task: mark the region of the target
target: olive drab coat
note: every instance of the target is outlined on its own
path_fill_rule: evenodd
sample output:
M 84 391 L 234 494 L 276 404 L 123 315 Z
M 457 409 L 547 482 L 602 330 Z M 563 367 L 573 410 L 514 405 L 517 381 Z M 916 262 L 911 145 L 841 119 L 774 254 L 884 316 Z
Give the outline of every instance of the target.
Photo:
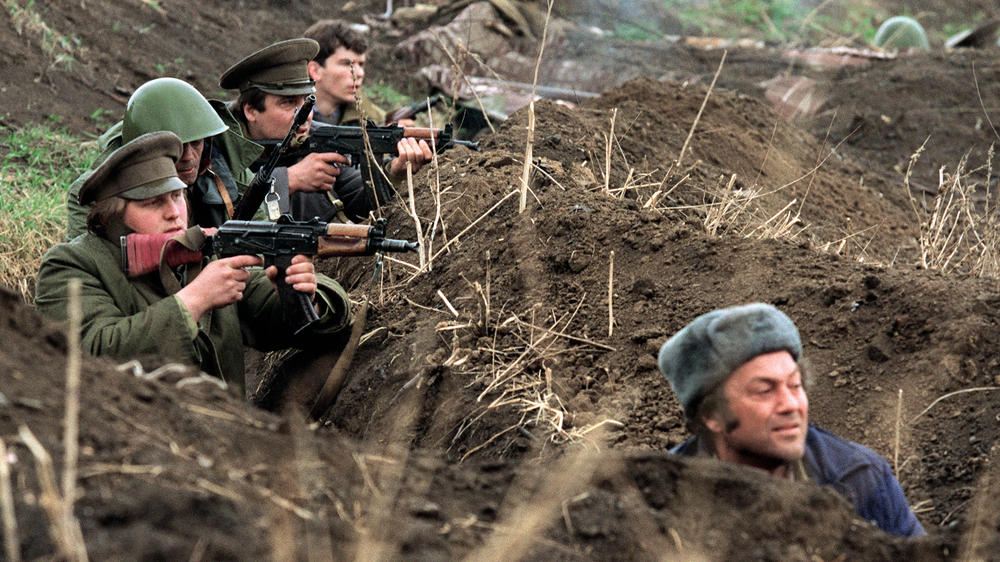
M 345 340 L 342 336 L 350 327 L 350 304 L 344 289 L 336 282 L 318 273 L 316 299 L 321 319 L 296 337 L 283 320 L 280 300 L 273 286 L 261 269 L 253 271 L 240 302 L 207 312 L 196 324 L 178 297 L 167 294 L 157 272 L 131 280 L 122 272 L 120 244 L 88 232 L 71 241 L 55 245 L 44 255 L 38 275 L 35 302 L 38 312 L 59 322 L 67 319 L 68 299 L 67 288 L 70 278 L 81 278 L 81 345 L 89 354 L 123 359 L 152 354 L 196 365 L 204 372 L 218 376 L 243 390 L 244 385 L 244 344 L 265 351 L 289 347 L 302 348 L 332 347 Z
M 220 191 L 220 185 L 225 188 L 230 202 L 235 204 L 255 175 L 249 168 L 263 152 L 263 147 L 243 136 L 238 120 L 232 115 L 224 102 L 217 100 L 209 100 L 210 105 L 229 129 L 223 133 L 212 137 L 206 145 L 203 161 L 209 156 L 211 165 L 205 167 L 195 181 L 187 190 L 191 223 L 207 228 L 221 225 L 228 217 L 226 203 Z M 86 232 L 86 219 L 90 208 L 79 205 L 77 199 L 81 186 L 92 173 L 113 151 L 122 146 L 122 122 L 117 122 L 98 138 L 98 147 L 101 151 L 90 169 L 74 180 L 68 191 L 66 204 L 67 212 L 67 241 Z M 287 180 L 284 185 L 287 195 Z

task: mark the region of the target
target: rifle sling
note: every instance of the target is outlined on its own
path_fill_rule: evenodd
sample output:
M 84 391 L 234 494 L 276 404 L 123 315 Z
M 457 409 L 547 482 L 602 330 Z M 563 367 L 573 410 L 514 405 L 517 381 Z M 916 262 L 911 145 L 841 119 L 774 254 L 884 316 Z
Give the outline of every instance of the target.
M 225 205 L 227 214 L 227 220 L 232 219 L 234 212 L 234 205 L 228 192 L 219 175 L 215 173 L 209 168 L 206 172 L 211 174 L 221 197 Z

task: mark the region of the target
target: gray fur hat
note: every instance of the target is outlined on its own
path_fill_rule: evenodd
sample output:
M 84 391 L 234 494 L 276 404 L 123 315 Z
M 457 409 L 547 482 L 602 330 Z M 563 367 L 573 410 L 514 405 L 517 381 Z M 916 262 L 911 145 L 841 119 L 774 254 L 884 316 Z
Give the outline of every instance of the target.
M 796 361 L 800 358 L 802 349 L 798 330 L 789 317 L 770 304 L 755 303 L 711 311 L 698 317 L 663 344 L 658 355 L 658 364 L 688 416 L 692 416 L 701 399 L 717 385 L 725 381 L 734 370 L 759 355 L 786 349 Z

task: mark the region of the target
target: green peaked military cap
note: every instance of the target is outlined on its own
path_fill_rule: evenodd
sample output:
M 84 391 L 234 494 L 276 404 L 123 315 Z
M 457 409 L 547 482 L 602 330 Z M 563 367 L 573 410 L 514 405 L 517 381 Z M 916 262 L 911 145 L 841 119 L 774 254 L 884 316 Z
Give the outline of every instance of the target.
M 257 51 L 238 62 L 225 71 L 220 78 L 220 88 L 233 89 L 243 92 L 252 88 L 257 88 L 266 93 L 281 95 L 301 95 L 315 92 L 314 82 L 308 74 L 307 63 L 319 52 L 319 45 L 314 39 L 298 38 L 278 42 Z
M 175 165 L 182 153 L 183 146 L 178 136 L 171 131 L 160 131 L 139 136 L 113 152 L 90 176 L 81 187 L 79 194 L 79 204 L 85 205 L 117 195 L 126 199 L 135 200 L 147 199 L 169 192 L 186 188 L 184 182 L 178 178 Z

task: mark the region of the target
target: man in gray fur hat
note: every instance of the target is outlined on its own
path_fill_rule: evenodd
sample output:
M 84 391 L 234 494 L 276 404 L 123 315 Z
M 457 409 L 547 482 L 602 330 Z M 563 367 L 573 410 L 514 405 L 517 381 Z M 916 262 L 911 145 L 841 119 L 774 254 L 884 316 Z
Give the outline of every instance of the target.
M 691 456 L 707 456 L 760 469 L 780 478 L 829 485 L 851 502 L 858 514 L 887 532 L 907 537 L 926 534 L 910 508 L 887 462 L 874 451 L 808 424 L 808 401 L 803 379 L 802 348 L 799 333 L 790 318 L 769 304 L 756 303 L 720 309 L 701 315 L 664 343 L 659 353 L 658 364 L 685 411 L 693 436 L 670 452 Z

